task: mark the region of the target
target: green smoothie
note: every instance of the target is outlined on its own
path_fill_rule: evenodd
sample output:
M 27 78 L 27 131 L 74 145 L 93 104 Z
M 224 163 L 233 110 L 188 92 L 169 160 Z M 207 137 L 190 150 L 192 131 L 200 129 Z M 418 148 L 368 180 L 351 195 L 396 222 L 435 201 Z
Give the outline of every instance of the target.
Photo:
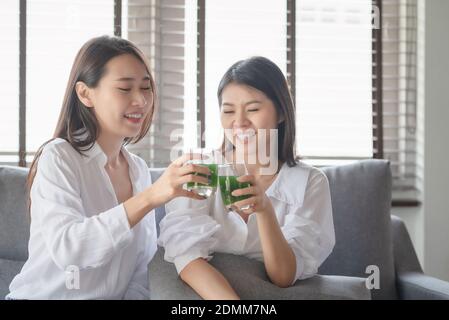
M 252 195 L 233 196 L 232 193 L 234 190 L 246 188 L 251 186 L 251 184 L 247 182 L 241 182 L 237 181 L 238 177 L 234 176 L 220 176 L 219 179 L 220 190 L 224 205 L 228 208 L 234 203 L 251 197 Z
M 196 164 L 198 165 L 208 167 L 211 173 L 210 176 L 198 173 L 194 174 L 202 177 L 209 178 L 209 183 L 207 184 L 198 183 L 194 182 L 188 182 L 187 184 L 187 188 L 189 191 L 193 191 L 200 195 L 209 197 L 212 193 L 212 192 L 216 190 L 217 186 L 217 182 L 218 178 L 217 173 L 217 164 Z

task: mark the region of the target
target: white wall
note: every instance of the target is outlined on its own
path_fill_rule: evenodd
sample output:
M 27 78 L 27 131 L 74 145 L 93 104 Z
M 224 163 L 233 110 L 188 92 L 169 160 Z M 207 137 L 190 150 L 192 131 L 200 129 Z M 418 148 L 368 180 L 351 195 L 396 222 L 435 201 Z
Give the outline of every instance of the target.
M 418 116 L 419 130 L 418 141 L 421 152 L 418 152 L 419 162 L 422 166 L 422 184 L 423 192 L 422 199 L 423 205 L 418 208 L 394 208 L 391 212 L 404 219 L 424 270 L 428 274 L 449 281 L 449 168 L 448 164 L 449 156 L 449 57 L 449 0 L 420 0 L 418 15 L 420 23 L 418 30 L 419 51 L 418 56 Z
M 449 168 L 448 164 L 449 152 L 449 72 L 449 0 L 426 0 L 425 5 L 425 94 L 424 125 L 425 129 L 424 154 L 424 204 L 423 208 L 424 232 L 424 256 L 425 272 L 449 281 Z

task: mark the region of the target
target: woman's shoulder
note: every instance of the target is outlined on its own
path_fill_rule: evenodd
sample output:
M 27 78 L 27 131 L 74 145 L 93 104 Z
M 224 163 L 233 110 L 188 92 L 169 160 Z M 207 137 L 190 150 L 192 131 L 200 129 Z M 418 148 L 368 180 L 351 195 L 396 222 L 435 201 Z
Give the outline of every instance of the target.
M 75 159 L 81 157 L 69 143 L 63 139 L 57 138 L 49 142 L 42 148 L 42 152 L 37 163 L 35 181 L 33 184 L 33 188 L 40 184 L 36 181 L 45 181 L 44 184 L 48 187 L 47 182 L 54 183 L 67 183 L 67 181 L 75 181 L 80 177 L 82 170 L 81 172 L 80 162 Z M 46 179 L 41 180 L 42 176 Z
M 310 189 L 316 186 L 327 186 L 328 183 L 327 178 L 323 171 L 315 167 L 298 160 L 295 166 L 290 166 L 284 163 L 279 173 L 278 182 L 273 191 L 275 197 L 292 205 L 302 206 L 306 192 Z
M 56 154 L 60 156 L 72 156 L 75 154 L 79 154 L 67 140 L 60 138 L 55 138 L 47 143 L 44 147 L 42 151 L 42 154 Z
M 62 163 L 66 164 L 70 166 L 74 166 L 82 160 L 82 156 L 69 142 L 64 139 L 60 138 L 55 138 L 49 142 L 43 147 L 41 157 L 39 160 L 39 163 L 48 162 L 55 166 Z
M 298 160 L 296 165 L 291 167 L 286 164 L 283 165 L 282 170 L 286 171 L 283 177 L 290 181 L 294 181 L 309 184 L 313 182 L 320 181 L 327 181 L 327 177 L 321 169 L 308 164 L 302 161 Z

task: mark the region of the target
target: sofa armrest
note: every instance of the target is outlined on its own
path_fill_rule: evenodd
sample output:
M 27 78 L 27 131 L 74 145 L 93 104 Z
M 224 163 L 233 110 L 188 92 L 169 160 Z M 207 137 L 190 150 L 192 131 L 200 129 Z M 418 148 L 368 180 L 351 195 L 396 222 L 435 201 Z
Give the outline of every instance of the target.
M 308 279 L 299 281 L 289 288 L 280 288 L 270 282 L 266 275 L 264 266 L 261 262 L 241 256 L 221 253 L 215 253 L 214 258 L 209 262 L 216 268 L 221 271 L 241 298 L 252 300 L 285 300 L 308 299 L 371 299 L 371 293 L 366 287 L 364 278 L 340 276 L 318 275 Z M 173 264 L 167 262 L 163 260 L 164 250 L 160 247 L 149 265 L 149 285 L 152 299 L 173 300 L 181 299 L 186 300 L 196 300 L 201 298 L 193 290 L 180 279 Z
M 418 259 L 405 225 L 403 221 L 399 217 L 392 215 L 392 228 L 396 277 L 396 284 L 400 300 L 401 299 L 449 299 L 449 282 L 444 281 L 424 274 Z
M 392 215 L 391 218 L 391 224 L 393 240 L 394 260 L 396 273 L 398 274 L 406 272 L 423 272 L 418 259 L 414 248 L 410 238 L 409 234 L 403 221 L 399 217 Z
M 449 282 L 444 281 L 424 274 L 419 272 L 408 272 L 397 275 L 397 286 L 400 299 L 417 300 L 417 299 L 424 300 L 442 300 L 440 299 L 449 300 Z

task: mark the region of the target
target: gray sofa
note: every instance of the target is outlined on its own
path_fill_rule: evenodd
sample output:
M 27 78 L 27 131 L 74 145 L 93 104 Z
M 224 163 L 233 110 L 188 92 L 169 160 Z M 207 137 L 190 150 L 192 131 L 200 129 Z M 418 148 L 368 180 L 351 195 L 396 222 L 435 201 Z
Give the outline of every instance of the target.
M 228 254 L 216 253 L 210 262 L 223 272 L 237 292 L 243 299 L 440 299 L 449 299 L 449 283 L 428 276 L 423 273 L 404 223 L 398 218 L 390 215 L 391 191 L 391 175 L 388 162 L 380 160 L 365 160 L 351 165 L 323 168 L 329 179 L 331 190 L 336 238 L 336 245 L 332 253 L 320 268 L 318 275 L 310 279 L 299 281 L 292 287 L 283 289 L 277 287 L 270 283 L 260 262 L 242 257 Z M 27 245 L 29 234 L 29 218 L 26 208 L 26 198 L 25 183 L 27 169 L 14 167 L 0 166 L 0 298 L 7 294 L 10 281 L 20 270 L 27 257 Z M 163 251 L 161 247 L 149 265 L 149 284 L 153 299 L 200 299 L 197 295 L 179 279 L 173 265 L 163 260 Z M 377 266 L 379 271 L 379 288 L 367 289 L 365 278 L 370 277 L 374 274 L 366 271 L 368 266 Z M 158 223 L 166 213 L 162 206 L 155 211 Z M 161 173 L 162 169 L 150 169 L 153 179 L 157 179 Z

